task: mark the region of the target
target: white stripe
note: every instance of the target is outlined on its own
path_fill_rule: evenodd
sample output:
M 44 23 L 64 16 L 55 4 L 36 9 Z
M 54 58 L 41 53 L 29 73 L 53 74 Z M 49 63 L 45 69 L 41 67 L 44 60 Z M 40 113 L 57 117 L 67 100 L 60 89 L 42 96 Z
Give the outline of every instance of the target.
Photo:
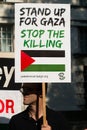
M 44 58 L 40 57 L 31 57 L 36 61 L 32 63 L 35 64 L 65 64 L 66 62 L 65 58 L 54 58 L 42 57 Z

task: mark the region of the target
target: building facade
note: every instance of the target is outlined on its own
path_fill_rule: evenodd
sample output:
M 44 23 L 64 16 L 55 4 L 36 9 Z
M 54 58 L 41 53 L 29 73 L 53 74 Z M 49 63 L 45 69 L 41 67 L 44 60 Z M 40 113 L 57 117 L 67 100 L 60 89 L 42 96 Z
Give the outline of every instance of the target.
M 85 113 L 87 109 L 87 0 L 0 0 L 0 57 L 10 58 L 14 58 L 14 54 L 15 50 L 14 46 L 15 42 L 14 23 L 14 4 L 17 2 L 40 3 L 38 2 L 43 3 L 67 3 L 71 4 L 71 61 L 72 67 L 71 65 L 72 75 L 72 82 L 69 84 L 52 84 L 54 83 L 49 84 L 48 97 L 49 98 L 48 102 L 47 102 L 49 106 L 55 110 L 64 111 L 66 111 L 66 113 L 64 113 L 72 125 L 72 129 L 75 130 L 83 130 L 84 127 L 86 127 L 87 119 Z M 76 118 L 75 116 L 76 114 L 77 113 L 78 113 Z M 70 116 L 72 116 L 72 120 L 71 118 Z M 75 117 L 76 119 L 76 121 L 75 122 Z M 56 96 L 55 94 L 56 91 Z M 79 114 L 79 118 L 78 116 Z

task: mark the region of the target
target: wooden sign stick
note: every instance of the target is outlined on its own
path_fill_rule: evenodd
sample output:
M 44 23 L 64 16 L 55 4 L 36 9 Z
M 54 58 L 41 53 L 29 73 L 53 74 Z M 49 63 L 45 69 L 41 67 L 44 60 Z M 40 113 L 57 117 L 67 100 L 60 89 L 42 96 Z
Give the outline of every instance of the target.
M 45 94 L 46 94 L 45 90 L 46 92 L 45 87 L 45 83 L 42 83 L 42 89 L 43 101 L 43 126 L 47 125 L 46 124 L 46 97 Z

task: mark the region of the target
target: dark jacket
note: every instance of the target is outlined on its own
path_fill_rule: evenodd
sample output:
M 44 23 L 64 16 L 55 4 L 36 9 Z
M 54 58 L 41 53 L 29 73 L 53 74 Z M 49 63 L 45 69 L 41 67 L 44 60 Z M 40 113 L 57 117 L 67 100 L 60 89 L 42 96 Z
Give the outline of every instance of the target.
M 28 111 L 29 113 L 29 108 L 28 108 L 22 112 L 18 114 L 13 116 L 10 120 L 9 125 L 9 130 L 41 130 L 41 126 L 43 123 L 43 117 L 42 117 L 36 121 L 30 117 L 29 116 Z M 47 116 L 47 118 L 46 118 L 48 122 L 48 123 L 52 128 L 52 130 L 70 130 L 68 127 L 67 123 L 61 114 L 61 113 L 56 112 L 48 108 L 46 108 Z

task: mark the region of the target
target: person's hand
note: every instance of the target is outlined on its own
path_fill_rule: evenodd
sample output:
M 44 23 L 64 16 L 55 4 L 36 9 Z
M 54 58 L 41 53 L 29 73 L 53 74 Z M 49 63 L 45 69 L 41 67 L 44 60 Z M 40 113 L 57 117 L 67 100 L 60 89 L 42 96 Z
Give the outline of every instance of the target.
M 43 126 L 42 124 L 41 130 L 52 130 L 51 127 L 52 126 L 47 125 Z
M 42 125 L 41 128 L 41 130 L 52 130 L 50 124 L 49 126 L 47 122 L 46 125 Z

